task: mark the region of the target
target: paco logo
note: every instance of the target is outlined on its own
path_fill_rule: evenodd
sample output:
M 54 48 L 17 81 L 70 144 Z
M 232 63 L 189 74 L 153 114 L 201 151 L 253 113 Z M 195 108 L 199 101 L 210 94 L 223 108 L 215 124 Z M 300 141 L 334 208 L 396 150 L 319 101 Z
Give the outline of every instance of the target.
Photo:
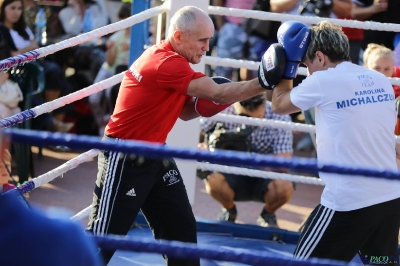
M 379 265 L 394 264 L 398 264 L 399 259 L 398 258 L 397 256 L 391 256 L 393 255 L 387 256 L 372 256 L 364 255 L 362 259 L 362 261 L 364 264 L 375 265 Z
M 164 174 L 163 178 L 164 182 L 168 182 L 170 184 L 166 185 L 169 186 L 179 182 L 180 181 L 179 174 L 176 170 L 170 170 Z

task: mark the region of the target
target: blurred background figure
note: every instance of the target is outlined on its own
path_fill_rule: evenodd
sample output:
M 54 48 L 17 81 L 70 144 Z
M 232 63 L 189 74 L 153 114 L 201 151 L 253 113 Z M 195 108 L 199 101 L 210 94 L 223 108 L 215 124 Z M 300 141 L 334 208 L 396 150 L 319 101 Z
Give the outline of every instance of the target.
M 364 21 L 372 21 L 384 23 L 389 23 L 400 24 L 400 1 L 396 0 L 352 0 L 352 10 L 351 12 L 352 18 Z M 360 59 L 362 58 L 362 54 L 367 47 L 369 43 L 375 43 L 383 45 L 388 48 L 392 50 L 394 49 L 394 39 L 396 32 L 384 31 L 364 30 L 364 38 L 361 46 Z
M 106 60 L 102 65 L 93 83 L 97 83 L 112 76 L 121 72 L 121 70 L 127 70 L 128 66 L 130 43 L 130 27 L 115 33 L 106 41 Z M 104 90 L 89 96 L 89 100 L 91 107 L 92 113 L 99 129 L 99 136 L 104 136 L 104 129 L 109 120 L 110 116 L 113 111 L 115 102 L 113 104 L 111 93 L 112 88 L 108 88 Z M 118 16 L 121 21 L 131 16 L 131 3 L 123 3 L 118 12 Z M 117 66 L 118 67 L 118 73 L 117 73 Z
M 394 51 L 382 45 L 374 43 L 370 43 L 367 47 L 363 54 L 363 65 L 368 68 L 375 70 L 381 73 L 387 77 L 400 77 L 400 67 L 395 66 L 395 56 Z M 393 85 L 394 93 L 396 98 L 400 96 L 400 86 Z
M 382 45 L 374 43 L 369 43 L 363 54 L 363 65 L 368 68 L 375 70 L 381 73 L 387 77 L 400 77 L 400 66 L 395 66 L 396 57 L 394 51 Z M 397 114 L 397 118 L 395 130 L 394 135 L 400 135 L 400 86 L 393 85 Z M 396 161 L 399 169 L 400 167 L 400 144 L 396 142 Z
M 38 48 L 38 44 L 36 43 L 34 34 L 30 28 L 26 26 L 23 14 L 24 10 L 22 0 L 6 0 L 2 2 L 0 9 L 0 30 L 12 57 Z M 65 78 L 64 73 L 60 66 L 54 62 L 43 59 L 37 60 L 37 61 L 44 70 L 45 78 L 45 86 L 42 98 L 35 97 L 36 105 L 53 100 L 70 93 L 72 88 Z M 45 115 L 34 121 L 38 127 L 38 129 L 62 132 L 67 132 L 74 126 L 73 123 L 68 123 L 64 122 L 65 112 L 70 108 L 70 104 L 54 111 L 51 115 Z
M 73 36 L 96 29 L 102 27 L 106 25 L 110 22 L 107 12 L 95 1 L 91 0 L 68 0 L 68 6 L 62 9 L 59 14 L 59 18 L 64 30 L 66 34 Z
M 0 194 L 1 194 L 15 188 L 15 186 L 9 182 L 9 177 L 10 177 L 9 173 L 11 172 L 11 155 L 8 149 L 4 149 L 3 153 L 1 154 L 0 171 Z
M 218 36 L 216 46 L 216 56 L 221 58 L 246 59 L 253 61 L 260 61 L 263 54 L 273 42 L 277 42 L 276 37 L 276 33 L 279 25 L 273 22 L 262 25 L 264 34 L 259 33 L 263 31 L 258 31 L 259 35 L 254 31 L 253 24 L 250 25 L 246 22 L 260 22 L 256 20 L 245 20 L 241 17 L 223 16 L 214 16 L 214 21 Z M 235 8 L 253 10 L 269 11 L 269 0 L 219 0 L 213 0 L 211 5 L 231 8 Z M 255 71 L 249 71 L 245 70 L 240 73 L 235 68 L 217 66 L 214 71 L 215 75 L 225 77 L 232 80 L 248 80 L 253 78 L 257 75 Z

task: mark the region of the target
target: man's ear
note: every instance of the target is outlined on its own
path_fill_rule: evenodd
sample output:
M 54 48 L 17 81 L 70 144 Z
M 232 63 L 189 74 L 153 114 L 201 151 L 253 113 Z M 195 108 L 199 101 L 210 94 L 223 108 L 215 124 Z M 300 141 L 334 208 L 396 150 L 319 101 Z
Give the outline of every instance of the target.
M 175 31 L 173 35 L 174 37 L 175 42 L 177 43 L 181 43 L 182 38 L 183 36 L 181 31 L 180 30 L 176 30 L 178 31 Z

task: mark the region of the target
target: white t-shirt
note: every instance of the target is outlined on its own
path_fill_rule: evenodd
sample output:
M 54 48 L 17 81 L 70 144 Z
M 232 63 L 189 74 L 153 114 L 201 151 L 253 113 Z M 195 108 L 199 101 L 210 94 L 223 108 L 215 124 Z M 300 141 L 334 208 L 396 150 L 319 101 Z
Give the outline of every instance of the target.
M 18 50 L 21 49 L 28 47 L 33 39 L 34 39 L 34 36 L 30 28 L 26 27 L 25 31 L 26 31 L 29 37 L 29 40 L 25 40 L 18 32 L 12 29 L 9 30 L 12 38 L 16 47 Z
M 300 84 L 291 90 L 290 97 L 293 104 L 303 110 L 315 107 L 315 117 L 318 163 L 321 165 L 325 164 L 364 169 L 397 171 L 395 151 L 395 141 L 394 132 L 396 117 L 393 88 L 387 78 L 378 72 L 347 62 L 342 62 L 335 67 L 324 71 L 318 71 L 309 76 Z M 321 198 L 322 205 L 337 211 L 347 211 L 354 210 L 395 199 L 400 197 L 400 182 L 391 180 L 338 174 L 330 174 L 321 172 L 320 177 L 326 185 Z
M 71 6 L 64 7 L 59 13 L 59 19 L 61 23 L 66 34 L 75 35 L 82 33 L 83 23 L 83 18 L 80 14 L 76 14 L 74 10 Z M 94 30 L 107 25 L 108 23 L 108 15 L 102 9 L 100 5 L 96 4 L 92 4 L 87 7 L 87 9 L 90 10 L 92 25 L 92 30 Z

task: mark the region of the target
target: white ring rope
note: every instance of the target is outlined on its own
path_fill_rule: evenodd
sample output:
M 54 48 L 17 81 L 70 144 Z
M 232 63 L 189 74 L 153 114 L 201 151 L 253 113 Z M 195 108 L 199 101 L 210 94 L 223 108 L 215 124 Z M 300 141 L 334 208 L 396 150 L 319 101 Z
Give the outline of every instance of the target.
M 31 180 L 35 183 L 35 188 L 37 188 L 43 185 L 44 184 L 48 183 L 58 177 L 63 175 L 66 172 L 77 167 L 78 166 L 82 163 L 86 162 L 90 159 L 98 155 L 99 151 L 100 150 L 94 149 L 92 149 L 70 160 L 56 168 L 48 172 L 33 179 Z
M 288 130 L 315 134 L 316 130 L 314 125 L 297 123 L 292 122 L 288 122 L 276 120 L 264 119 L 248 117 L 232 115 L 220 113 L 216 115 L 206 119 L 222 122 L 233 123 L 243 124 L 261 127 L 270 127 L 284 129 Z M 396 143 L 400 143 L 400 136 L 395 136 Z M 200 118 L 200 122 L 204 121 L 205 118 Z
M 126 71 L 122 72 L 109 78 L 94 84 L 90 86 L 75 92 L 59 98 L 55 100 L 48 102 L 33 108 L 31 110 L 35 112 L 37 117 L 42 114 L 50 112 L 65 105 L 76 101 L 93 94 L 103 90 L 121 82 Z
M 212 6 L 208 6 L 208 14 L 227 16 L 243 17 L 248 18 L 252 18 L 262 20 L 283 21 L 294 20 L 302 22 L 308 24 L 315 24 L 321 21 L 325 20 L 330 21 L 343 27 L 357 28 L 361 29 L 374 30 L 385 31 L 400 32 L 400 24 L 383 23 L 368 21 L 347 20 L 339 19 L 326 18 L 306 16 L 267 12 L 233 8 L 220 7 Z
M 249 125 L 260 127 L 271 127 L 290 130 L 292 131 L 296 131 L 308 133 L 315 133 L 315 126 L 313 125 L 297 123 L 281 121 L 277 120 L 264 119 L 248 117 L 233 115 L 219 113 L 217 115 L 207 118 L 209 120 L 232 123 L 244 124 Z M 204 118 L 199 119 L 201 122 L 205 120 Z
M 125 19 L 94 30 L 68 39 L 55 44 L 54 44 L 34 50 L 40 54 L 38 58 L 44 57 L 48 55 L 69 47 L 75 46 L 82 43 L 87 42 L 95 38 L 98 38 L 111 33 L 133 26 L 133 25 L 144 21 L 165 12 L 169 10 L 167 3 L 163 3 L 165 4 L 149 9 Z
M 246 68 L 250 70 L 258 70 L 260 63 L 261 62 L 245 60 L 240 60 L 225 58 L 214 57 L 210 56 L 206 56 L 204 60 L 205 60 L 205 64 L 217 66 L 220 66 L 236 68 Z M 392 85 L 396 85 L 400 86 L 400 78 L 388 78 Z M 299 67 L 298 72 L 299 75 L 307 76 L 307 69 L 303 67 Z
M 73 216 L 69 218 L 72 220 L 77 221 L 78 221 L 82 220 L 88 217 L 91 211 L 92 205 L 89 205 L 89 206 L 82 210 Z
M 210 171 L 241 175 L 256 177 L 267 179 L 272 179 L 288 181 L 316 185 L 324 186 L 325 185 L 321 179 L 313 177 L 294 175 L 290 174 L 273 172 L 260 170 L 237 167 L 207 163 L 197 162 L 197 168 Z
M 321 179 L 313 177 L 293 175 L 289 174 L 282 173 L 270 172 L 260 170 L 256 170 L 229 166 L 197 162 L 197 168 L 204 170 L 233 174 L 243 175 L 251 177 L 258 177 L 260 178 L 271 179 L 289 181 L 308 184 L 315 185 L 323 186 L 325 185 Z M 69 219 L 77 221 L 82 220 L 88 217 L 91 211 L 91 205 L 90 205 L 73 216 Z

